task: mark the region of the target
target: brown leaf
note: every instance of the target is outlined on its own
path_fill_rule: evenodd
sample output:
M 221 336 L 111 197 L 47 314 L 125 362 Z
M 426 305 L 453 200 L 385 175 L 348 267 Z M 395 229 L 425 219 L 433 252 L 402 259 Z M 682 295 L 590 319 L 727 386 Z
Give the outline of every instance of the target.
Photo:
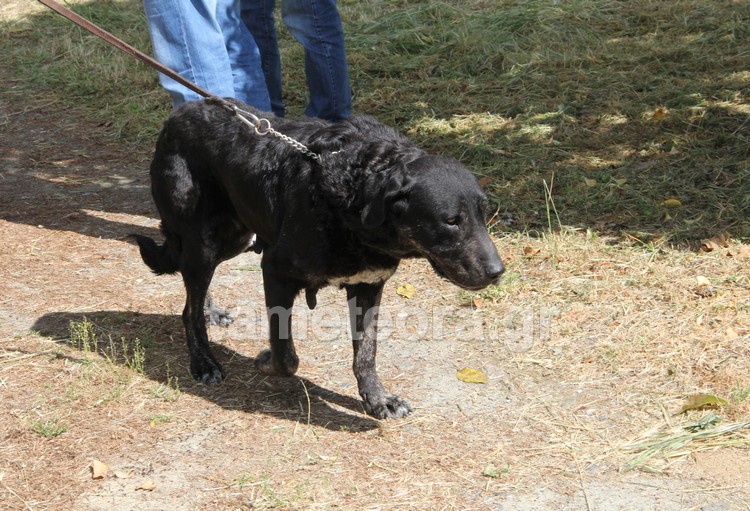
M 155 483 L 151 480 L 147 480 L 143 481 L 135 488 L 136 490 L 153 491 L 156 487 Z
M 718 249 L 727 247 L 730 238 L 728 234 L 723 232 L 713 237 L 708 239 L 702 240 L 699 250 L 703 252 L 710 252 Z
M 742 244 L 737 247 L 733 247 L 728 251 L 727 255 L 734 258 L 738 259 L 742 259 L 750 257 L 750 245 L 746 245 Z
M 99 461 L 100 460 L 94 460 L 91 465 L 92 474 L 92 478 L 97 480 L 105 478 L 109 470 L 108 465 Z
M 523 252 L 524 256 L 529 257 L 535 255 L 540 252 L 540 248 L 536 248 L 529 246 L 527 246 L 523 248 Z
M 481 296 L 479 295 L 475 295 L 472 300 L 473 304 L 476 309 L 481 309 L 483 305 L 483 300 Z
M 657 120 L 659 120 L 665 117 L 669 112 L 666 108 L 657 108 L 652 114 L 652 119 Z
M 490 177 L 484 177 L 478 180 L 479 184 L 482 188 L 484 188 L 492 182 L 492 178 Z

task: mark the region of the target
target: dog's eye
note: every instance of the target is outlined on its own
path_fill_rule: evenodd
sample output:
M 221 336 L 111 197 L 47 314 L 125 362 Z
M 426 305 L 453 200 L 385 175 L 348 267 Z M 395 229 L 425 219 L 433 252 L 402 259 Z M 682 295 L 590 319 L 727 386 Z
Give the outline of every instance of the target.
M 458 224 L 460 219 L 459 218 L 458 216 L 454 216 L 456 217 L 451 217 L 446 220 L 446 223 L 449 225 L 454 226 Z

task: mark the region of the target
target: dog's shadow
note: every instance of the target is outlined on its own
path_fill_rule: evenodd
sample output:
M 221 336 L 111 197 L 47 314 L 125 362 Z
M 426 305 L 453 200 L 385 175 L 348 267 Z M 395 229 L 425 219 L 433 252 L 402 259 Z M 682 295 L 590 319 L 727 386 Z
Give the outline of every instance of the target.
M 267 415 L 337 431 L 357 432 L 371 430 L 378 427 L 378 421 L 366 416 L 360 400 L 323 388 L 301 377 L 283 378 L 269 377 L 259 372 L 254 365 L 254 359 L 221 345 L 213 344 L 212 349 L 222 363 L 227 374 L 226 380 L 217 386 L 205 386 L 194 381 L 187 370 L 188 356 L 180 317 L 119 311 L 100 311 L 91 313 L 77 313 L 61 312 L 46 314 L 38 319 L 32 328 L 39 333 L 71 346 L 80 352 L 80 361 L 93 354 L 105 361 L 128 367 L 129 370 L 138 371 L 155 382 L 152 392 L 155 398 L 174 399 L 184 391 L 213 402 L 223 408 Z

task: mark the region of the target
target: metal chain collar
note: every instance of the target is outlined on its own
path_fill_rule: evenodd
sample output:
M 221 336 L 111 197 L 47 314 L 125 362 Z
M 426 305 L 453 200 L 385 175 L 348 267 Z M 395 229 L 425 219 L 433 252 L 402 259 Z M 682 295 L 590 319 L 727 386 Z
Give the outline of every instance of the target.
M 250 112 L 240 109 L 235 105 L 231 105 L 232 110 L 242 122 L 253 129 L 260 136 L 265 136 L 269 134 L 279 139 L 301 153 L 311 158 L 319 163 L 323 163 L 320 155 L 312 151 L 300 142 L 288 136 L 273 129 L 269 120 L 265 118 L 261 118 Z

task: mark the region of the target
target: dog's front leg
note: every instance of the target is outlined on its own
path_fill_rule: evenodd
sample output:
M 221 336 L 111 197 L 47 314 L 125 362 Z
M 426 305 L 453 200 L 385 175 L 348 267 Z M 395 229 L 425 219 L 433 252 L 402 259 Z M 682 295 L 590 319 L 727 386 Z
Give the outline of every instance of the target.
M 359 392 L 364 402 L 365 410 L 371 415 L 378 418 L 397 418 L 406 416 L 410 413 L 411 407 L 405 400 L 388 392 L 383 385 L 376 371 L 377 331 L 378 310 L 384 285 L 360 284 L 346 286 L 351 322 L 354 355 L 353 364 L 353 370 L 358 383 Z
M 294 300 L 301 287 L 264 269 L 263 274 L 265 296 L 269 323 L 270 343 L 270 349 L 263 350 L 256 358 L 255 365 L 262 372 L 268 375 L 288 377 L 294 375 L 298 369 L 299 360 L 295 352 L 292 335 L 292 322 L 291 317 Z

